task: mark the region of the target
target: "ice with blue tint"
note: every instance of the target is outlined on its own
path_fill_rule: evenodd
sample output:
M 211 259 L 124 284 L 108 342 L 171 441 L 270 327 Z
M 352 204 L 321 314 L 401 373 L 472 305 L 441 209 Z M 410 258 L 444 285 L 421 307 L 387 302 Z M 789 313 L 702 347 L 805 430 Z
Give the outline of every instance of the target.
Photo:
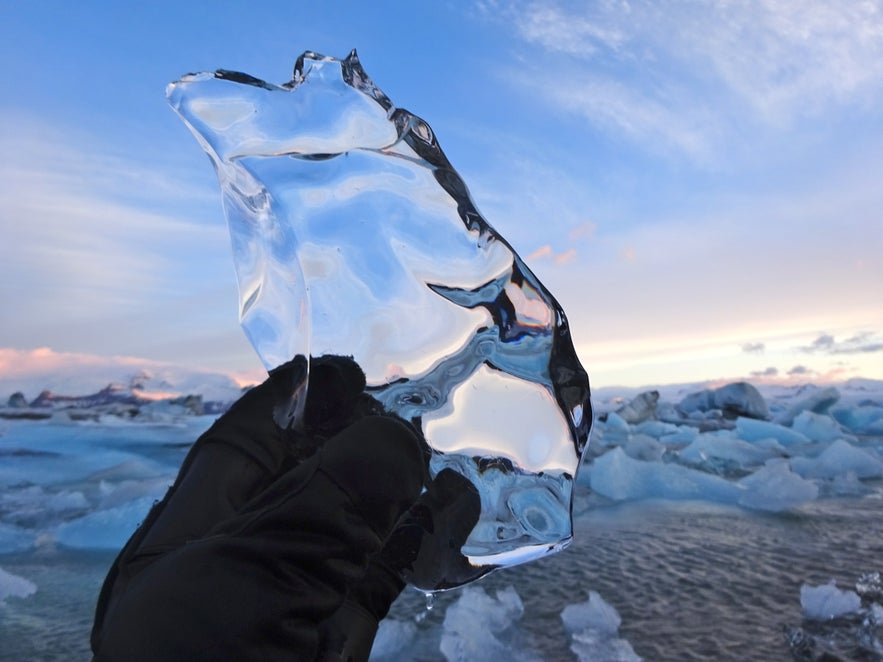
M 431 473 L 450 467 L 468 477 L 480 490 L 482 511 L 479 521 L 460 550 L 474 569 L 447 580 L 448 586 L 467 582 L 496 567 L 519 563 L 556 551 L 570 542 L 572 485 L 592 422 L 588 379 L 575 353 L 567 320 L 559 304 L 511 247 L 478 212 L 462 179 L 449 163 L 429 123 L 394 104 L 368 77 L 354 52 L 342 60 L 307 52 L 297 60 L 292 81 L 279 85 L 228 70 L 188 75 L 168 87 L 168 100 L 200 142 L 217 170 L 239 284 L 241 325 L 269 370 L 294 359 L 333 355 L 353 357 L 367 375 L 367 392 L 389 411 L 418 425 L 432 449 Z M 294 390 L 289 421 L 295 421 L 310 381 L 308 375 Z

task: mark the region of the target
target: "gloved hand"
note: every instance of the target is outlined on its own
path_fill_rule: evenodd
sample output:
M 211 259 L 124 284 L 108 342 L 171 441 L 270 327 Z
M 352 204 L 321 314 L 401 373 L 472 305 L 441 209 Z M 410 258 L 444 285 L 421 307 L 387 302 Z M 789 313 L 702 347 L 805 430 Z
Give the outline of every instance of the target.
M 469 480 L 450 468 L 439 473 L 426 490 L 398 521 L 380 552 L 372 557 L 363 579 L 352 586 L 344 603 L 332 617 L 320 625 L 321 650 L 319 659 L 323 662 L 363 662 L 368 659 L 379 624 L 411 576 L 418 575 L 440 589 L 459 584 L 449 579 L 465 575 L 463 565 L 469 565 L 460 550 L 478 520 L 480 512 L 480 499 L 477 489 Z
M 248 392 L 193 445 L 172 488 L 130 539 L 109 572 L 98 603 L 91 641 L 96 660 L 235 660 L 314 659 L 319 652 L 319 625 L 337 611 L 352 587 L 364 579 L 369 559 L 380 550 L 393 525 L 422 491 L 426 466 L 426 445 L 414 429 L 400 419 L 378 415 L 377 403 L 363 393 L 364 377 L 354 362 L 338 357 L 314 361 L 302 429 L 282 431 L 273 421 L 273 414 L 304 366 L 295 362 L 275 371 L 265 383 Z

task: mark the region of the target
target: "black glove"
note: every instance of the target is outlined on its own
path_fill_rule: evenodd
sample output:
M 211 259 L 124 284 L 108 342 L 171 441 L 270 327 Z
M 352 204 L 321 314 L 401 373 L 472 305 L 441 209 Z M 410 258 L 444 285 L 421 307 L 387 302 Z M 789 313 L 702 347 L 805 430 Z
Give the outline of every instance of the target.
M 466 478 L 451 469 L 445 469 L 439 473 L 420 497 L 398 521 L 379 554 L 372 557 L 363 580 L 353 585 L 345 602 L 332 618 L 320 625 L 321 651 L 319 659 L 323 662 L 363 662 L 368 659 L 380 621 L 386 616 L 392 603 L 404 588 L 407 580 L 417 577 L 427 586 L 440 589 L 458 585 L 467 578 L 472 579 L 491 570 L 486 567 L 481 573 L 471 566 L 460 550 L 478 520 L 480 513 L 480 496 L 474 485 Z
M 99 599 L 92 639 L 96 660 L 214 659 L 227 660 L 315 659 L 319 644 L 318 626 L 338 610 L 352 587 L 365 580 L 369 558 L 378 552 L 401 513 L 414 502 L 423 486 L 426 462 L 425 443 L 410 425 L 391 417 L 373 415 L 379 407 L 363 393 L 364 377 L 352 361 L 335 357 L 314 362 L 302 428 L 284 431 L 272 422 L 274 411 L 297 378 L 295 362 L 274 372 L 265 383 L 246 394 L 197 441 L 184 463 L 175 484 L 132 537 L 111 568 Z

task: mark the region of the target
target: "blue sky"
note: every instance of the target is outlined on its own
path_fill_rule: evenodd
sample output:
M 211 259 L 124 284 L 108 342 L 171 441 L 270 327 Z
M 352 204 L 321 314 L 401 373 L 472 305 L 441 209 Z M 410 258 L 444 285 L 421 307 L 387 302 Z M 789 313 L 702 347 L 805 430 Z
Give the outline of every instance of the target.
M 578 351 L 595 385 L 634 385 L 742 378 L 820 381 L 858 376 L 883 377 L 883 3 L 828 0 L 670 2 L 220 2 L 0 2 L 0 51 L 4 92 L 0 97 L 0 228 L 1 371 L 14 359 L 18 370 L 39 347 L 57 357 L 131 357 L 257 377 L 261 365 L 238 327 L 235 283 L 216 182 L 206 157 L 164 99 L 164 86 L 188 71 L 235 69 L 278 83 L 288 81 L 296 55 L 307 49 L 343 57 L 355 46 L 368 73 L 393 101 L 429 121 L 486 218 L 510 241 L 562 303 L 571 320 Z

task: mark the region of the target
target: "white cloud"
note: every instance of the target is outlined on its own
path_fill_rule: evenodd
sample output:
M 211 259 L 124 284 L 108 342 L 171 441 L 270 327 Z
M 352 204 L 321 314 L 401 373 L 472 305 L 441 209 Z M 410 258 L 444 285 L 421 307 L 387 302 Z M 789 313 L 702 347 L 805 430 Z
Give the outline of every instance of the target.
M 615 128 L 628 138 L 658 147 L 661 142 L 701 161 L 712 147 L 719 147 L 721 132 L 740 134 L 746 122 L 779 127 L 843 104 L 871 106 L 883 91 L 883 1 L 847 2 L 836 0 L 754 0 L 703 2 L 688 0 L 663 4 L 650 0 L 606 0 L 597 2 L 516 2 L 492 14 L 498 21 L 501 17 L 528 48 L 519 50 L 509 75 L 511 83 L 528 84 L 555 105 L 577 114 L 606 129 Z M 538 48 L 553 57 L 533 57 L 531 51 Z
M 126 351 L 120 346 L 141 330 L 125 325 L 122 320 L 158 314 L 173 301 L 217 287 L 219 281 L 232 289 L 230 297 L 216 303 L 235 306 L 228 243 L 217 194 L 172 170 L 142 162 L 137 154 L 123 156 L 94 137 L 66 134 L 62 128 L 9 116 L 0 118 L 5 125 L 16 127 L 0 143 L 0 294 L 9 316 L 4 316 L 1 343 L 20 347 L 41 344 L 76 346 L 76 335 L 90 336 L 89 347 L 94 350 L 103 342 L 107 351 Z M 200 320 L 196 310 L 176 320 L 176 333 L 185 332 L 187 325 Z

